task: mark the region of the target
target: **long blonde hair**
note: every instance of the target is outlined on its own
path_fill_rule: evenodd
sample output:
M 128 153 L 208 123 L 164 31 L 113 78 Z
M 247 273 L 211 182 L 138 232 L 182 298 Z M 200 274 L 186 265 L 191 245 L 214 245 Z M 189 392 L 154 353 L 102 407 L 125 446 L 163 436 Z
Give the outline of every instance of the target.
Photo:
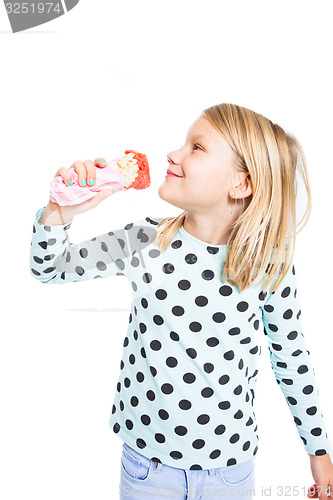
M 270 291 L 275 291 L 287 273 L 293 261 L 296 236 L 308 221 L 311 210 L 311 196 L 305 154 L 299 142 L 292 134 L 288 133 L 265 117 L 247 108 L 228 103 L 223 103 L 205 109 L 202 114 L 221 134 L 234 151 L 237 166 L 244 172 L 249 173 L 252 185 L 252 194 L 246 198 L 242 213 L 232 225 L 227 241 L 228 251 L 221 278 L 238 287 L 240 291 L 255 283 L 260 283 L 267 278 L 262 291 L 267 291 L 277 276 L 281 279 L 276 281 Z M 166 250 L 175 234 L 184 222 L 187 212 L 185 211 L 175 217 L 168 217 L 161 220 L 157 227 L 157 235 L 154 241 L 162 251 Z M 305 185 L 307 196 L 307 203 L 305 212 L 300 222 L 296 225 L 297 168 Z M 304 219 L 303 227 L 295 231 Z

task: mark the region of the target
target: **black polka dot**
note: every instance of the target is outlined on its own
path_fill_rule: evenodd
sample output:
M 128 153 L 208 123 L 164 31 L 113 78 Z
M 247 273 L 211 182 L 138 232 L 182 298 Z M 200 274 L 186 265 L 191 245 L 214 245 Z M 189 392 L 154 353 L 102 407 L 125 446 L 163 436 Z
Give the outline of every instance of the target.
M 174 430 L 177 435 L 182 436 L 186 435 L 188 431 L 186 427 L 184 426 L 176 426 Z
M 317 407 L 315 406 L 311 406 L 313 407 L 310 407 L 306 409 L 306 413 L 309 415 L 315 415 L 317 412 Z
M 225 410 L 229 409 L 231 405 L 229 401 L 221 401 L 218 405 L 218 406 L 221 410 Z
M 184 291 L 188 290 L 191 286 L 191 283 L 187 280 L 183 279 L 178 282 L 178 286 L 180 290 L 184 290 Z
M 162 346 L 161 342 L 157 340 L 154 340 L 150 342 L 150 346 L 152 350 L 156 351 L 160 350 Z
M 219 343 L 219 342 L 218 338 L 214 337 L 209 337 L 211 338 L 208 338 L 206 342 L 208 346 L 213 347 L 217 346 Z
M 143 439 L 139 438 L 136 440 L 136 444 L 138 448 L 143 449 L 147 446 L 145 441 Z
M 192 373 L 188 373 L 190 372 L 183 374 L 183 379 L 185 383 L 190 384 L 194 383 L 196 379 L 196 376 Z
M 154 315 L 153 318 L 154 323 L 159 326 L 163 324 L 164 322 L 164 320 L 162 316 L 158 315 Z
M 169 414 L 166 410 L 162 409 L 161 408 L 158 412 L 159 417 L 163 420 L 167 420 L 169 418 Z
M 100 261 L 98 261 L 96 265 L 97 269 L 101 271 L 105 271 L 106 269 L 106 264 L 104 262 Z
M 222 323 L 226 318 L 225 314 L 222 312 L 217 312 L 213 314 L 213 321 L 217 323 Z
M 129 419 L 128 418 L 125 422 L 125 424 L 127 428 L 127 429 L 132 430 L 133 428 L 133 422 Z
M 79 276 L 81 276 L 85 273 L 84 269 L 80 266 L 76 266 L 75 271 Z
M 164 443 L 166 439 L 165 440 L 165 436 L 161 433 L 156 433 L 155 436 L 155 440 L 159 443 Z
M 173 368 L 177 366 L 178 362 L 176 358 L 171 356 L 166 359 L 166 365 L 171 368 Z
M 239 335 L 241 331 L 239 327 L 234 327 L 230 329 L 229 328 L 229 332 L 228 330 L 229 335 Z
M 195 264 L 197 261 L 197 256 L 194 254 L 190 253 L 185 256 L 185 262 L 188 264 Z
M 157 298 L 157 299 L 162 300 L 163 300 L 167 297 L 167 293 L 164 289 L 160 289 L 156 291 L 155 294 Z
M 195 321 L 190 323 L 189 328 L 192 332 L 197 332 L 201 331 L 202 327 L 202 326 L 199 322 Z
M 154 391 L 150 390 L 149 389 L 146 393 L 147 399 L 151 401 L 154 401 L 156 397 Z
M 222 296 L 230 296 L 232 293 L 232 288 L 228 285 L 224 285 L 220 287 L 219 292 Z
M 211 373 L 214 369 L 214 365 L 211 363 L 204 363 L 203 368 L 206 373 Z
M 208 269 L 207 269 L 202 272 L 202 277 L 203 279 L 208 281 L 213 280 L 213 279 L 215 275 L 213 271 Z
M 226 374 L 222 376 L 219 378 L 219 382 L 222 386 L 223 385 L 229 382 L 230 378 L 230 376 Z
M 165 274 L 170 274 L 174 272 L 174 268 L 173 264 L 169 263 L 163 265 L 162 269 Z
M 83 248 L 79 250 L 79 253 L 82 258 L 86 258 L 88 255 L 88 250 L 85 248 Z
M 193 448 L 198 449 L 203 448 L 205 445 L 205 441 L 202 439 L 196 439 L 192 444 Z
M 237 433 L 233 434 L 230 438 L 230 443 L 235 443 L 240 439 L 240 435 Z
M 197 357 L 197 353 L 195 349 L 193 348 L 190 348 L 186 349 L 186 351 L 189 357 L 193 359 L 195 359 Z
M 183 307 L 179 306 L 174 306 L 172 309 L 172 314 L 174 314 L 174 315 L 179 317 L 180 316 L 184 315 L 185 311 Z
M 316 436 L 320 436 L 322 433 L 322 429 L 320 428 L 313 428 L 315 429 L 311 429 L 311 431 L 310 431 L 312 435 Z
M 216 449 L 212 451 L 209 456 L 211 459 L 215 459 L 219 457 L 221 454 L 221 450 L 217 449 Z
M 207 424 L 210 420 L 210 416 L 207 414 L 202 414 L 197 417 L 197 422 L 202 425 L 203 425 Z
M 208 300 L 207 297 L 201 295 L 195 298 L 195 304 L 200 307 L 203 307 L 207 305 L 208 304 Z
M 171 394 L 174 390 L 173 386 L 171 384 L 167 383 L 166 383 L 161 386 L 161 391 L 165 394 Z
M 187 410 L 191 408 L 192 407 L 192 403 L 188 400 L 184 399 L 180 401 L 179 402 L 179 407 L 183 410 Z
M 201 393 L 202 397 L 207 398 L 211 397 L 214 393 L 214 390 L 210 387 L 206 387 L 202 389 Z

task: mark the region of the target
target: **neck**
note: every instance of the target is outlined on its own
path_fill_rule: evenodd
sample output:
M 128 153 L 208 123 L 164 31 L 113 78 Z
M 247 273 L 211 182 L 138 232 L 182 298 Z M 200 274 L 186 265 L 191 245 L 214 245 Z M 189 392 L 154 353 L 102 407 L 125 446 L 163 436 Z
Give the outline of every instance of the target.
M 204 215 L 192 215 L 187 213 L 184 220 L 183 225 L 184 229 L 190 234 L 195 237 L 211 244 L 212 245 L 226 245 L 228 237 L 230 233 L 232 223 L 234 219 L 228 221 L 215 219 Z

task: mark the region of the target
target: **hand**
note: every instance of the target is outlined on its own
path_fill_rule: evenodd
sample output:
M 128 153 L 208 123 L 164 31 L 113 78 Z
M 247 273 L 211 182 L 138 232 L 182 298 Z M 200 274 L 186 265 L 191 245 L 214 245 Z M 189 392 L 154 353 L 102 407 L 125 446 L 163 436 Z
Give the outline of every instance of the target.
M 315 482 L 308 490 L 307 497 L 310 498 L 319 498 L 319 500 L 333 499 L 333 465 L 331 461 L 328 453 L 324 454 L 326 455 L 317 456 L 309 454 L 312 474 Z
M 94 208 L 103 200 L 114 193 L 114 189 L 104 189 L 96 194 L 94 197 L 82 203 L 74 205 L 60 206 L 50 200 L 45 208 L 42 218 L 40 220 L 40 224 L 60 225 L 71 221 L 74 217 L 74 216 Z M 93 163 L 90 159 L 83 162 L 78 160 L 74 162 L 70 168 L 74 169 L 78 176 L 79 186 L 84 187 L 89 185 L 93 185 L 96 181 L 96 168 L 103 168 L 107 165 L 104 158 L 96 158 Z M 61 176 L 67 186 L 71 179 L 69 169 L 64 167 L 59 168 L 54 177 Z

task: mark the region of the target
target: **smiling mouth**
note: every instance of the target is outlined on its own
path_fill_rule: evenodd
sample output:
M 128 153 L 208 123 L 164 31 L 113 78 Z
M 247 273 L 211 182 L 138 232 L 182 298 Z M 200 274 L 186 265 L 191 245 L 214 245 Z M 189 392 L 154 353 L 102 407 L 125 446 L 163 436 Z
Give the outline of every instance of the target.
M 167 171 L 166 176 L 172 176 L 176 177 L 181 178 L 181 176 L 177 176 L 179 175 L 173 173 L 172 171 L 168 170 Z

